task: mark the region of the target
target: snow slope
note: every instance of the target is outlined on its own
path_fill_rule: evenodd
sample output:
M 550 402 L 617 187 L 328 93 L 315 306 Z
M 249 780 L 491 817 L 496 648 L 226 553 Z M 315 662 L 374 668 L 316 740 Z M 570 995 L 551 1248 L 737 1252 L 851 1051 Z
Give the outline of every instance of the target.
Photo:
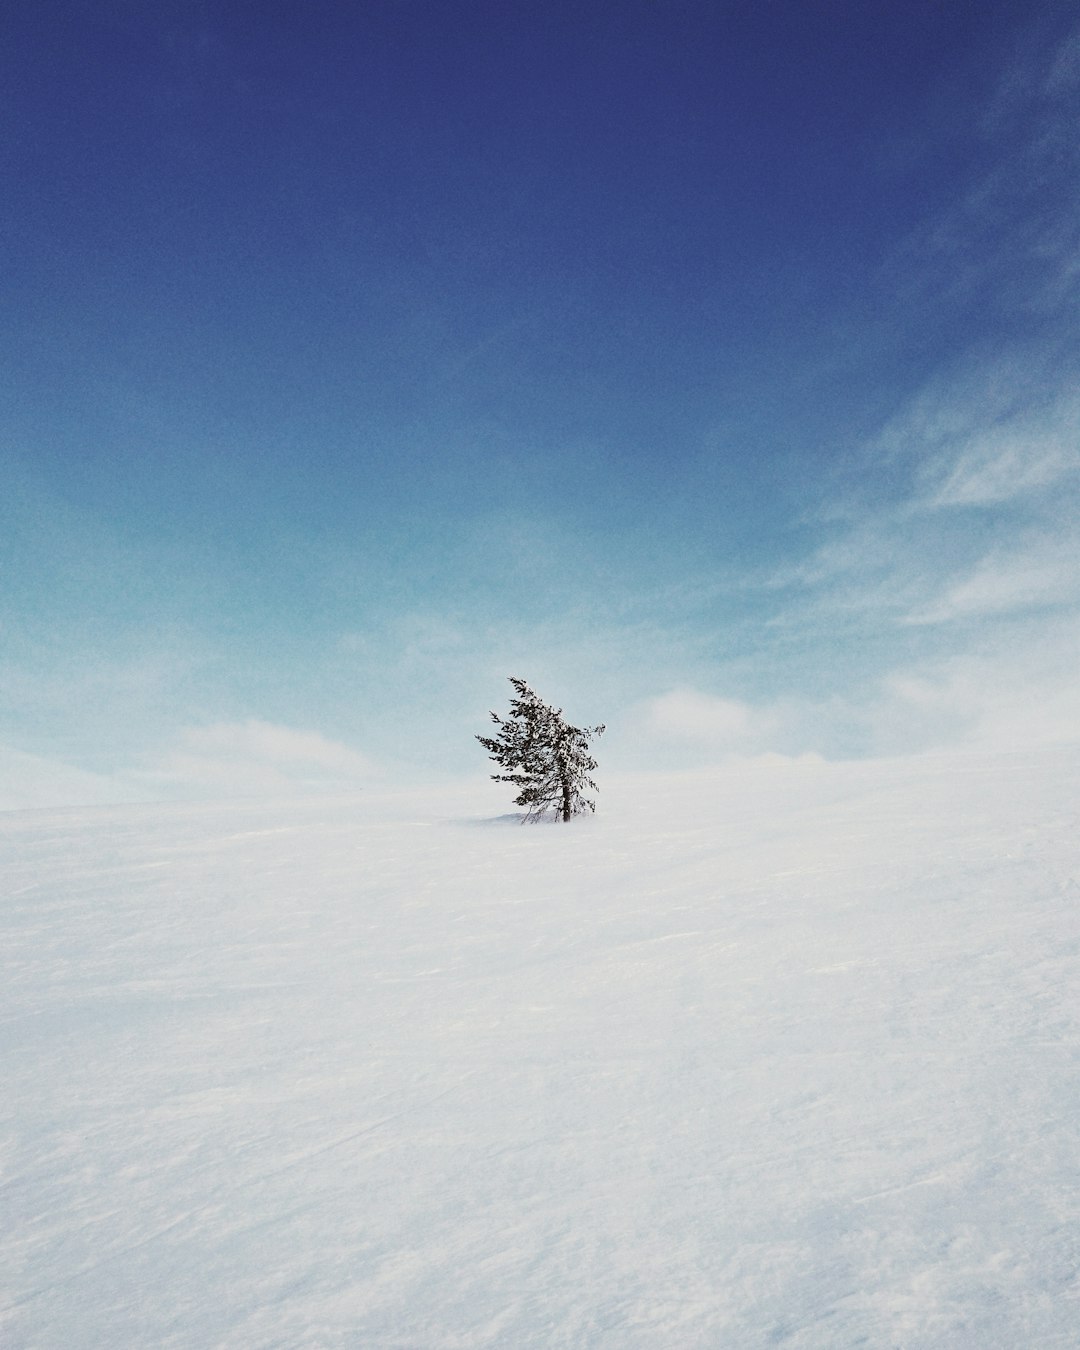
M 1071 1347 L 1080 1344 L 1080 860 L 1080 759 L 1064 749 L 1010 757 L 765 765 L 686 776 L 604 781 L 596 819 L 520 828 L 491 784 L 439 799 L 363 795 L 321 802 L 113 808 L 0 814 L 0 1214 L 0 1342 L 9 1350 L 97 1347 L 602 1347 L 607 1350 L 737 1347 Z

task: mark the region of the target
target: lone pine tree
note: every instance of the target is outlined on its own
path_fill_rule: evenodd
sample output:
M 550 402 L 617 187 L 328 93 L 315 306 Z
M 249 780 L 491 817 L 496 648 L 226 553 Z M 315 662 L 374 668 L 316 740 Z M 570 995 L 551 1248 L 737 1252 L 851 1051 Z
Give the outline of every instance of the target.
M 560 710 L 547 705 L 522 679 L 509 677 L 517 696 L 511 701 L 510 714 L 505 720 L 492 711 L 491 718 L 499 730 L 495 737 L 475 737 L 504 772 L 491 775 L 492 780 L 510 782 L 521 789 L 514 803 L 528 808 L 525 820 L 539 820 L 549 808 L 559 814 L 564 822 L 577 814 L 595 811 L 595 803 L 581 795 L 585 789 L 598 790 L 589 775 L 597 766 L 587 747 L 590 739 L 603 733 L 606 727 L 578 728 L 567 723 Z

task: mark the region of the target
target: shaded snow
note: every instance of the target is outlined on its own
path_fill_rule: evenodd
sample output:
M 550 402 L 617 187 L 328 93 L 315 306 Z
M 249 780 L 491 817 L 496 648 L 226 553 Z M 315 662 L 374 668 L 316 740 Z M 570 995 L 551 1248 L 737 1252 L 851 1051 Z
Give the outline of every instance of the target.
M 1080 1325 L 1080 860 L 1080 762 L 1065 750 L 1005 758 L 937 758 L 857 765 L 785 764 L 604 783 L 596 819 L 519 829 L 488 787 L 439 799 L 359 795 L 319 802 L 116 808 L 0 814 L 0 1053 L 0 1341 L 7 1347 L 605 1347 L 1075 1347 Z

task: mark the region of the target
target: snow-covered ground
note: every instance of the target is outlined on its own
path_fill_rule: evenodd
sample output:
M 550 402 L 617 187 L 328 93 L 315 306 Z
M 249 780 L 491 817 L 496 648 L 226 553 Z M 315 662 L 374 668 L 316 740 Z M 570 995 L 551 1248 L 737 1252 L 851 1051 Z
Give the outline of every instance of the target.
M 1076 1347 L 1080 1341 L 1080 760 L 1074 748 L 1003 757 L 940 757 L 849 765 L 790 763 L 601 782 L 600 815 L 577 823 L 519 827 L 493 784 L 441 797 L 362 795 L 317 802 L 109 808 L 0 814 L 0 1342 L 9 1350 L 93 1347 L 509 1347 L 685 1350 L 724 1347 Z

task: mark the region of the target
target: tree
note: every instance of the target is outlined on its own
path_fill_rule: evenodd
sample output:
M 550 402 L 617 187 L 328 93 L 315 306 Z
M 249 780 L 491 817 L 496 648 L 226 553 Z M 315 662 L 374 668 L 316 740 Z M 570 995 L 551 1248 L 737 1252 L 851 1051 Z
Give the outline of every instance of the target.
M 493 737 L 475 737 L 504 772 L 491 775 L 493 781 L 510 782 L 521 789 L 514 803 L 528 808 L 525 820 L 539 821 L 550 808 L 566 822 L 574 815 L 595 811 L 595 803 L 581 795 L 585 789 L 598 790 L 589 775 L 597 766 L 589 751 L 589 739 L 602 735 L 606 727 L 577 728 L 563 719 L 562 710 L 550 707 L 521 679 L 509 677 L 517 696 L 511 702 L 509 718 L 503 720 L 493 711 L 490 716 L 500 731 Z

